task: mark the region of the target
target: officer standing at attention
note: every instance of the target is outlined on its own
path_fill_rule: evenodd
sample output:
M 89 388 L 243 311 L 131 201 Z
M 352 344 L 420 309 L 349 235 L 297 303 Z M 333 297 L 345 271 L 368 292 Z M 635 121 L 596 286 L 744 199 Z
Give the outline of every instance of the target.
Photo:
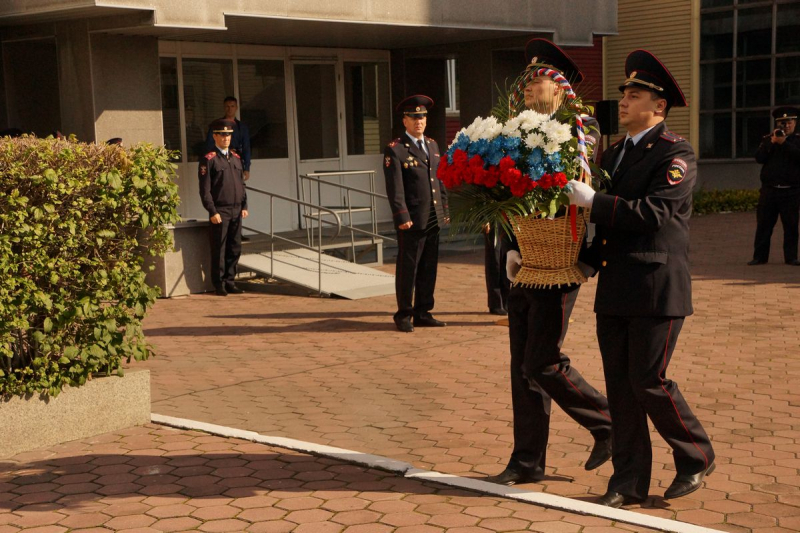
M 201 200 L 210 217 L 211 277 L 217 295 L 226 297 L 228 293 L 238 294 L 244 291 L 235 286 L 234 281 L 237 266 L 241 252 L 241 241 L 242 219 L 248 217 L 246 192 L 243 175 L 243 165 L 240 157 L 234 150 L 229 148 L 234 128 L 233 120 L 217 119 L 211 126 L 215 147 L 200 160 L 198 170 Z
M 561 351 L 580 286 L 574 285 L 543 288 L 511 287 L 508 299 L 509 329 L 511 357 L 510 368 L 513 417 L 514 447 L 507 467 L 500 474 L 487 478 L 492 482 L 509 485 L 539 481 L 544 478 L 552 399 L 572 418 L 591 433 L 596 442 L 584 466 L 586 470 L 596 469 L 611 458 L 611 419 L 606 398 L 587 382 L 571 364 L 569 357 Z M 524 91 L 525 107 L 551 116 L 560 108 L 565 96 L 563 90 L 549 76 L 535 76 L 535 72 L 542 67 L 557 70 L 575 85 L 584 78 L 579 68 L 567 54 L 551 41 L 536 38 L 526 44 L 526 58 L 529 64 L 525 75 L 529 77 Z M 520 257 L 518 251 L 509 251 L 510 261 Z M 586 125 L 597 123 L 587 116 Z M 592 135 L 587 135 L 587 142 L 591 144 Z M 510 272 L 508 277 L 513 278 L 516 272 Z
M 627 78 L 620 88 L 619 123 L 627 129 L 626 137 L 604 152 L 601 165 L 612 178 L 607 193 L 597 193 L 588 185 L 572 181 L 571 204 L 591 208 L 590 220 L 596 224 L 597 232 L 592 245 L 582 259 L 600 270 L 595 302 L 597 330 L 613 424 L 613 474 L 599 503 L 613 508 L 647 499 L 651 477 L 652 452 L 647 417 L 672 449 L 677 474 L 663 497 L 676 498 L 694 492 L 714 469 L 714 453 L 708 436 L 673 381 L 666 374 L 685 317 L 692 314 L 689 256 L 689 225 L 696 174 L 695 154 L 689 142 L 669 131 L 664 121 L 671 107 L 686 107 L 685 97 L 668 69 L 648 51 L 636 50 L 628 56 L 625 67 Z
M 747 265 L 760 265 L 768 262 L 772 232 L 779 216 L 782 223 L 784 260 L 787 265 L 800 266 L 798 258 L 798 226 L 800 222 L 800 136 L 795 131 L 799 110 L 794 107 L 783 106 L 775 110 L 772 115 L 776 122 L 777 128 L 763 139 L 755 155 L 756 161 L 763 165 L 760 178 L 762 183 L 757 210 L 757 226 L 754 245 L 753 259 Z
M 394 322 L 401 332 L 413 332 L 415 327 L 444 327 L 445 323 L 434 318 L 430 312 L 434 306 L 434 292 L 437 273 L 439 233 L 444 224 L 449 223 L 449 216 L 446 193 L 436 174 L 440 158 L 439 148 L 436 141 L 424 135 L 427 122 L 427 110 L 433 106 L 433 99 L 423 95 L 413 95 L 401 101 L 395 109 L 403 115 L 404 135 L 390 142 L 384 152 L 384 170 L 387 194 L 397 230 L 398 250 L 396 266 L 396 293 L 398 309 L 394 316 Z

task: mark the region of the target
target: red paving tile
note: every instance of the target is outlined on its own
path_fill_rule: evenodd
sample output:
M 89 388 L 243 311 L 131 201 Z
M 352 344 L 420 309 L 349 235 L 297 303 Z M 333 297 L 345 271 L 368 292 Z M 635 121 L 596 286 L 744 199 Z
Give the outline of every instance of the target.
M 149 425 L 139 429 L 137 442 L 146 441 L 147 450 L 178 441 L 188 443 L 182 455 L 168 458 L 165 466 L 180 470 L 174 464 L 186 464 L 191 456 L 194 466 L 220 465 L 221 460 L 255 472 L 258 465 L 268 463 L 287 472 L 296 483 L 289 487 L 270 488 L 267 482 L 254 478 L 262 484 L 231 489 L 224 484 L 226 476 L 240 476 L 242 472 L 218 467 L 206 482 L 222 491 L 220 496 L 191 496 L 192 485 L 177 483 L 174 491 L 157 496 L 134 493 L 107 495 L 97 489 L 77 497 L 67 496 L 54 503 L 30 505 L 0 512 L 0 533 L 22 530 L 26 532 L 63 531 L 175 531 L 196 530 L 210 532 L 250 531 L 259 532 L 337 533 L 342 531 L 402 533 L 442 531 L 480 525 L 480 531 L 508 531 L 514 528 L 525 529 L 534 522 L 522 515 L 528 509 L 543 521 L 581 528 L 587 518 L 451 488 L 296 452 L 259 445 L 248 444 L 243 452 L 241 441 Z M 65 456 L 57 445 L 38 455 L 34 463 L 25 454 L 0 462 L 0 474 L 13 495 L 30 479 L 58 471 Z M 71 444 L 71 453 L 93 468 L 89 472 L 95 475 L 108 464 L 88 440 Z M 104 436 L 103 442 L 116 442 L 122 450 L 113 465 L 137 463 L 139 448 L 126 449 L 124 434 L 113 433 Z M 329 472 L 340 485 L 317 491 L 311 485 L 316 482 L 301 479 L 307 468 L 309 472 Z M 619 525 L 607 520 L 594 518 L 592 523 L 613 531 L 622 531 Z M 364 483 L 381 484 L 382 488 L 358 489 Z M 214 453 L 201 449 L 205 444 L 214 444 Z M 143 474 L 132 474 L 136 484 Z
M 512 446 L 507 331 L 486 312 L 481 250 L 441 255 L 435 314 L 449 323 L 447 328 L 399 334 L 390 322 L 395 299 L 391 296 L 355 301 L 253 293 L 223 299 L 202 295 L 158 302 L 146 321 L 145 331 L 160 356 L 137 366 L 152 369 L 154 412 L 404 459 L 418 467 L 475 477 L 498 473 L 507 461 Z M 658 507 L 651 512 L 674 518 L 688 511 L 709 511 L 686 516 L 719 517 L 718 526 L 728 523 L 724 500 L 772 504 L 800 489 L 800 429 L 797 424 L 800 407 L 790 379 L 800 375 L 800 269 L 783 265 L 780 255 L 781 230 L 774 235 L 773 264 L 748 268 L 755 222 L 754 213 L 703 216 L 692 220 L 692 264 L 695 314 L 687 319 L 669 371 L 713 439 L 719 466 L 702 491 L 676 502 L 666 502 L 660 498 L 675 472 L 669 448 L 655 432 L 652 496 L 646 505 Z M 588 474 L 582 467 L 592 443 L 590 435 L 554 408 L 548 454 L 548 478 L 529 488 L 586 500 L 604 493 L 611 470 L 610 464 Z M 595 280 L 582 287 L 564 349 L 592 384 L 603 390 L 602 367 L 596 344 L 593 308 Z M 756 531 L 764 521 L 757 519 L 751 527 Z

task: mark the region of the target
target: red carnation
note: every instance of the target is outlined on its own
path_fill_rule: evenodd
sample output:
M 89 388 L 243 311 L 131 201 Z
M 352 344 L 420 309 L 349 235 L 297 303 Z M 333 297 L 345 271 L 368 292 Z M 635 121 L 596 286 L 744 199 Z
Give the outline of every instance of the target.
M 559 187 L 563 187 L 567 185 L 567 180 L 568 182 L 566 175 L 562 172 L 557 172 L 553 177 L 553 181 L 555 186 Z

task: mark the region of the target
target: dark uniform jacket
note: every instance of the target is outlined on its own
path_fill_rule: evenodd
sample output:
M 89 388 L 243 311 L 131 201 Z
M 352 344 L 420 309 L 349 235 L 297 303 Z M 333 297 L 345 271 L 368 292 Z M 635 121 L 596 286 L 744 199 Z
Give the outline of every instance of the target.
M 395 228 L 409 221 L 413 222 L 412 230 L 424 230 L 427 226 L 431 210 L 431 203 L 433 199 L 437 223 L 441 228 L 444 224 L 444 219 L 449 216 L 446 191 L 436 175 L 440 157 L 438 145 L 432 138 L 425 137 L 426 146 L 430 155 L 430 160 L 428 164 L 428 156 L 414 144 L 409 136 L 404 133 L 402 137 L 396 139 L 389 143 L 384 152 L 384 170 L 387 194 L 392 211 Z
M 600 270 L 595 303 L 595 313 L 619 316 L 661 316 L 682 317 L 692 314 L 691 283 L 689 268 L 689 221 L 692 205 L 692 192 L 696 179 L 696 161 L 692 147 L 687 141 L 670 132 L 663 122 L 646 134 L 624 158 L 612 179 L 608 194 L 595 194 L 590 219 L 597 224 L 593 244 L 581 259 Z M 601 163 L 602 168 L 610 173 L 623 146 L 621 140 L 604 152 Z
M 800 134 L 790 134 L 782 145 L 772 144 L 770 136 L 765 136 L 755 154 L 756 161 L 763 165 L 761 172 L 761 180 L 763 185 L 769 187 L 781 186 L 800 187 Z
M 200 187 L 200 195 L 204 207 L 212 217 L 218 213 L 218 209 L 223 208 L 247 209 L 247 199 L 245 185 L 243 177 L 243 167 L 241 158 L 235 151 L 229 150 L 228 157 L 224 156 L 216 147 L 215 150 L 206 154 L 200 161 L 198 168 Z

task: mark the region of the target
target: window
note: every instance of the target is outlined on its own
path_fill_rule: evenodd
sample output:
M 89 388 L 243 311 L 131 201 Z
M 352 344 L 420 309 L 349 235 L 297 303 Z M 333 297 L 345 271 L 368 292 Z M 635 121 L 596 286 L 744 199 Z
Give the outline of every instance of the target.
M 389 91 L 389 69 L 387 63 L 344 62 L 345 83 L 347 143 L 348 155 L 380 154 L 391 138 L 391 129 Z
M 184 58 L 182 62 L 186 133 L 186 155 L 188 161 L 198 161 L 205 152 L 205 144 L 207 132 L 211 122 L 224 115 L 224 97 L 234 95 L 233 78 L 233 64 L 231 60 L 206 59 L 190 59 Z
M 336 96 L 336 73 L 334 64 L 294 64 L 294 72 L 297 107 L 297 119 L 299 151 L 301 161 L 325 159 L 334 159 L 339 157 L 339 135 Z
M 173 57 L 161 57 L 160 62 L 161 92 L 162 106 L 162 119 L 165 145 L 167 149 L 181 151 L 180 115 L 178 85 L 177 59 Z
M 239 60 L 237 64 L 239 92 L 240 114 L 241 121 L 248 126 L 251 140 L 251 159 L 288 158 L 288 144 L 284 64 L 283 60 Z
M 772 127 L 770 111 L 779 105 L 791 105 L 800 101 L 800 0 L 701 0 L 701 63 L 700 156 L 704 158 L 752 158 L 760 140 Z

